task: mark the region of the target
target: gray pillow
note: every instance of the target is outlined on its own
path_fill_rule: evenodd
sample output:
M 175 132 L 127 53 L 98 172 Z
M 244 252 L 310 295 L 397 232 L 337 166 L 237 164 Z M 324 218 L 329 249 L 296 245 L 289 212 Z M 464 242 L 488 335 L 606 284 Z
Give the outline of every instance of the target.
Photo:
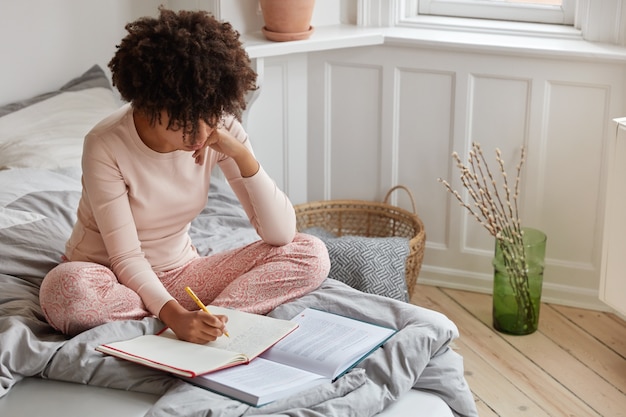
M 94 66 L 82 75 L 69 81 L 62 88 L 32 98 L 0 107 L 0 169 L 35 167 L 53 169 L 80 165 L 84 137 L 94 125 L 118 109 L 120 104 L 110 86 L 104 71 L 99 66 Z
M 91 88 L 99 87 L 111 89 L 111 86 L 105 73 L 99 65 L 94 65 L 82 75 L 71 80 L 57 90 L 48 92 L 23 100 L 0 106 L 0 117 L 37 103 L 55 96 L 64 92 L 74 91 L 78 91 Z
M 378 237 L 344 236 L 338 237 L 322 228 L 310 228 L 303 232 L 319 237 L 324 242 L 328 250 L 331 265 L 329 277 L 345 283 L 356 289 L 368 293 L 375 294 L 407 302 L 409 298 L 405 276 L 406 260 L 410 252 L 409 239 L 401 237 Z

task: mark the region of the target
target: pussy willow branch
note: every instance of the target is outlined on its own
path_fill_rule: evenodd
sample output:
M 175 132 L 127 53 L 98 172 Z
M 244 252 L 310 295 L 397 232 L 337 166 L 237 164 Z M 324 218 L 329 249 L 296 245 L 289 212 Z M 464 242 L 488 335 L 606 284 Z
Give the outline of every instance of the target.
M 478 209 L 478 214 L 472 210 L 474 217 L 478 218 L 482 225 L 488 224 L 492 225 L 494 222 L 494 214 L 497 215 L 489 195 L 488 191 L 487 185 L 484 180 L 482 172 L 480 177 L 475 173 L 482 171 L 473 164 L 474 159 L 474 152 L 470 150 L 470 161 L 471 169 L 462 163 L 457 153 L 454 153 L 453 156 L 461 173 L 460 177 L 463 185 L 466 189 L 474 202 L 474 206 Z M 446 182 L 448 189 L 451 189 L 449 184 Z M 484 221 L 480 220 L 480 216 L 484 217 Z M 492 232 L 492 228 L 488 228 L 489 231 Z M 464 206 L 464 203 L 461 199 L 460 201 Z M 481 177 L 483 179 L 481 185 Z M 456 199 L 459 199 L 458 194 Z
M 473 208 L 466 203 L 461 196 L 456 190 L 452 189 L 449 183 L 445 180 L 439 179 L 439 180 L 448 190 L 448 191 L 452 193 L 459 202 L 462 207 L 466 208 L 473 217 L 475 217 L 478 222 L 488 230 L 491 234 L 495 236 L 497 232 L 490 223 L 485 221 L 480 212 L 475 212 Z
M 518 223 L 518 227 L 521 228 L 520 220 L 517 214 L 519 211 L 518 204 L 521 173 L 522 168 L 525 161 L 525 148 L 522 146 L 521 151 L 520 161 L 517 166 L 517 172 L 516 176 L 515 189 L 513 198 L 515 206 L 516 218 Z
M 503 160 L 501 156 L 500 150 L 496 150 L 496 158 L 503 176 L 503 187 L 506 193 L 507 206 L 512 225 L 516 235 L 521 235 L 521 224 L 519 218 L 518 202 L 521 171 L 525 158 L 525 150 L 522 146 L 520 162 L 517 166 L 517 172 L 514 191 L 511 198 L 511 190 L 509 186 Z M 511 204 L 511 200 L 513 200 L 513 204 Z
M 514 190 L 510 188 L 507 175 L 499 148 L 496 152 L 496 157 L 502 178 L 502 188 L 505 194 L 501 194 L 494 174 L 490 169 L 479 143 L 472 143 L 472 148 L 469 153 L 468 165 L 464 165 L 456 151 L 453 155 L 459 169 L 461 181 L 471 200 L 469 204 L 465 202 L 460 194 L 452 188 L 447 181 L 439 179 L 444 185 L 467 210 L 495 237 L 510 244 L 522 244 L 521 222 L 519 218 L 518 202 L 521 171 L 525 157 L 524 147 L 522 148 L 521 159 L 517 167 L 517 172 Z
M 498 218 L 501 229 L 507 232 L 506 236 L 512 236 L 512 230 L 510 230 L 511 220 L 507 214 L 507 210 L 506 210 L 499 193 L 497 184 L 481 149 L 479 144 L 475 144 L 479 158 L 479 167 L 480 163 L 484 164 L 487 175 L 490 181 L 491 188 L 495 197 L 494 202 L 495 203 L 493 208 L 494 212 L 498 214 Z M 506 171 L 501 168 L 501 173 L 504 180 L 505 188 L 506 190 Z M 485 188 L 488 188 L 486 177 L 484 181 L 485 185 Z M 500 153 L 499 149 L 496 149 L 496 156 Z M 484 175 L 481 170 L 481 175 Z

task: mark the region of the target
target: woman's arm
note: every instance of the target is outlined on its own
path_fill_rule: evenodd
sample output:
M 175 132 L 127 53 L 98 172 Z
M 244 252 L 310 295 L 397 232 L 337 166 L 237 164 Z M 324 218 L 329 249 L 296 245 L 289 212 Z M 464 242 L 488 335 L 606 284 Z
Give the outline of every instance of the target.
M 218 162 L 227 179 L 260 237 L 267 243 L 278 246 L 286 244 L 292 241 L 296 233 L 296 221 L 294 208 L 287 196 L 278 187 L 261 166 L 256 159 L 246 133 L 238 122 L 233 119 L 232 124 L 225 129 L 220 129 L 213 133 L 219 138 L 212 138 L 220 146 L 210 145 L 213 149 L 223 153 L 226 157 Z

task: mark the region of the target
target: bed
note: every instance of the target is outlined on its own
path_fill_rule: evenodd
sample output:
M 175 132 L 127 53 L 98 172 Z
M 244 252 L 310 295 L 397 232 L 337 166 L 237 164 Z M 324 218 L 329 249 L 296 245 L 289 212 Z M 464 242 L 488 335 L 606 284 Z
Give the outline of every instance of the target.
M 54 330 L 44 320 L 38 301 L 38 288 L 45 273 L 59 262 L 72 227 L 81 188 L 80 156 L 83 136 L 91 126 L 120 105 L 103 70 L 95 66 L 54 91 L 0 108 L 0 416 L 93 416 L 242 416 L 247 415 L 288 416 L 404 416 L 417 413 L 434 417 L 474 415 L 473 400 L 462 374 L 462 358 L 450 348 L 458 333 L 456 327 L 444 316 L 383 295 L 365 293 L 329 277 L 317 291 L 274 309 L 269 315 L 289 319 L 307 305 L 362 319 L 370 320 L 399 329 L 398 334 L 349 373 L 334 383 L 258 408 L 253 407 L 194 386 L 162 372 L 103 355 L 93 350 L 99 344 L 159 331 L 164 325 L 154 318 L 105 324 L 68 339 Z M 215 178 L 205 210 L 193 221 L 190 233 L 200 254 L 214 253 L 259 239 L 226 182 Z

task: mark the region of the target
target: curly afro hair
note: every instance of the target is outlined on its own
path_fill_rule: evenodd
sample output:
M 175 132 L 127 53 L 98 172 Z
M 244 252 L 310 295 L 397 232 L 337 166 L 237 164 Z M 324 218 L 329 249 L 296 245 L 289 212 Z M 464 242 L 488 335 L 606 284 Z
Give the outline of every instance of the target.
M 160 120 L 161 111 L 165 111 L 169 118 L 168 129 L 182 129 L 185 134 L 194 135 L 198 130 L 200 120 L 215 128 L 224 114 L 232 114 L 241 120 L 241 113 L 246 107 L 245 96 L 248 91 L 256 89 L 256 74 L 250 66 L 250 60 L 239 39 L 239 34 L 228 22 L 220 22 L 205 11 L 184 11 L 176 12 L 159 7 L 159 18 L 144 17 L 125 25 L 127 33 L 108 65 L 112 72 L 112 81 L 124 100 L 131 102 L 134 108 L 144 113 L 152 123 Z

